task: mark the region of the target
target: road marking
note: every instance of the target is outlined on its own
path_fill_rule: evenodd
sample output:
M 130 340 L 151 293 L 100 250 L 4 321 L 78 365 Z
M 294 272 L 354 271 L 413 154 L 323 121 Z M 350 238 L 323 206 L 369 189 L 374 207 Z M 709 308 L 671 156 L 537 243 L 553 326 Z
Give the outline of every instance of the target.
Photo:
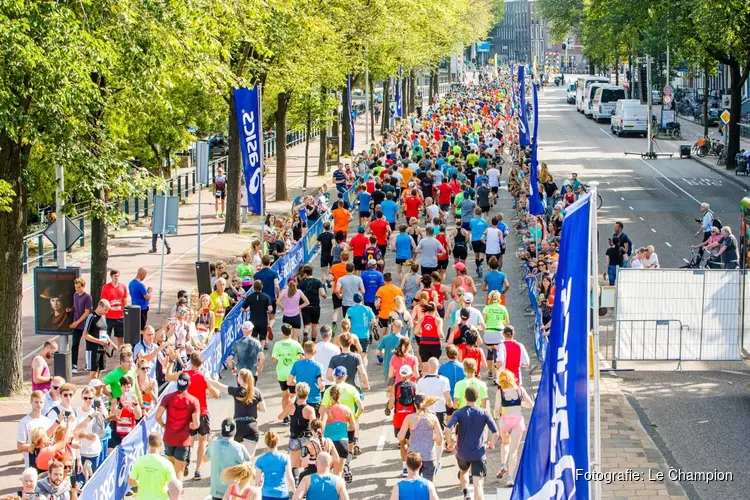
M 677 188 L 700 205 L 702 203 L 694 197 L 680 186 L 673 181 L 667 177 L 665 175 L 643 159 L 640 159 L 643 163 L 660 175 L 662 177 L 668 181 Z
M 600 127 L 599 126 L 599 130 L 603 133 L 608 137 L 611 139 L 613 139 L 613 137 L 603 129 Z
M 689 261 L 685 258 L 681 259 L 687 264 L 689 264 Z
M 641 221 L 645 221 L 645 219 L 644 218 L 639 216 L 639 218 Z
M 607 186 L 608 185 L 611 185 L 611 182 L 610 181 L 606 181 Z
M 630 211 L 631 210 L 633 210 L 635 209 L 631 206 L 629 206 Z
M 656 233 L 657 232 L 654 228 L 650 228 L 653 233 Z
M 376 449 L 376 451 L 383 451 L 386 440 L 386 436 L 382 433 L 379 437 Z
M 671 248 L 672 246 L 669 242 L 665 242 L 666 245 Z

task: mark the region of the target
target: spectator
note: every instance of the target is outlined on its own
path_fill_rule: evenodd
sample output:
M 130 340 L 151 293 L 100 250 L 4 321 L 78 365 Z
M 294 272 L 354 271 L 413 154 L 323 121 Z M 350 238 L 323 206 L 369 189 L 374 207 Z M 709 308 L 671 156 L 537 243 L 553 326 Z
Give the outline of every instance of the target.
M 207 450 L 205 456 L 206 460 L 211 462 L 211 496 L 215 499 L 219 499 L 224 497 L 228 489 L 227 484 L 222 481 L 222 471 L 227 469 L 250 461 L 251 457 L 246 448 L 232 439 L 236 433 L 236 423 L 232 418 L 223 419 L 221 426 L 221 437 L 212 441 Z
M 643 267 L 648 268 L 659 268 L 660 266 L 658 256 L 655 252 L 654 246 L 650 245 L 646 247 L 645 259 L 642 260 Z
M 128 293 L 127 287 L 119 282 L 120 272 L 113 268 L 110 272 L 111 281 L 103 286 L 100 295 L 100 305 L 102 300 L 107 300 L 108 306 L 105 314 L 107 326 L 106 331 L 107 335 L 111 337 L 113 335 L 118 346 L 123 345 L 124 331 L 124 307 L 127 305 Z
M 83 336 L 83 329 L 85 321 L 93 309 L 92 296 L 85 292 L 86 281 L 82 278 L 78 278 L 74 281 L 75 291 L 73 298 L 73 323 L 70 325 L 73 330 L 73 343 L 71 352 L 72 360 L 72 373 L 76 374 L 78 370 L 79 349 L 81 340 Z
M 88 370 L 90 375 L 90 380 L 98 379 L 101 372 L 105 370 L 106 366 L 105 361 L 105 352 L 110 358 L 116 347 L 110 338 L 107 332 L 109 327 L 106 316 L 110 309 L 110 303 L 105 299 L 101 299 L 98 303 L 97 308 L 89 315 L 85 321 L 83 329 L 83 334 L 86 344 L 86 370 Z
M 720 249 L 717 255 L 721 260 L 724 265 L 724 268 L 728 270 L 737 269 L 739 262 L 739 253 L 738 244 L 735 236 L 733 235 L 730 226 L 724 225 L 721 229 L 722 240 Z
M 49 368 L 48 361 L 52 359 L 54 354 L 58 349 L 57 341 L 51 340 L 44 343 L 41 351 L 37 355 L 33 357 L 31 364 L 31 382 L 33 391 L 41 391 L 45 393 L 50 390 L 52 380 L 52 376 Z
M 134 279 L 129 282 L 128 289 L 131 299 L 131 305 L 140 307 L 140 330 L 143 330 L 146 326 L 148 319 L 149 303 L 153 289 L 145 286 L 144 281 L 148 273 L 146 267 L 140 267 Z
M 36 493 L 43 496 L 47 500 L 71 500 L 71 484 L 65 473 L 65 468 L 62 462 L 55 460 L 50 463 L 47 477 L 38 482 L 36 489 Z
M 23 455 L 25 467 L 29 467 L 29 448 L 32 442 L 31 438 L 33 430 L 37 428 L 42 428 L 45 432 L 52 427 L 55 421 L 43 415 L 42 412 L 44 405 L 44 394 L 39 390 L 33 390 L 30 397 L 31 412 L 22 418 L 19 422 L 17 436 L 17 451 Z M 61 422 L 63 420 L 58 413 L 57 420 Z
M 112 434 L 108 444 L 109 448 L 116 448 L 121 442 L 135 427 L 143 415 L 141 407 L 134 392 L 132 390 L 137 388 L 132 377 L 128 375 L 124 375 L 120 377 L 119 384 L 122 394 L 117 401 L 113 403 L 110 417 L 112 418 Z
M 29 467 L 24 470 L 21 476 L 22 490 L 16 495 L 23 500 L 39 500 L 39 496 L 36 492 L 38 481 L 38 473 L 36 469 Z
M 105 408 L 93 406 L 95 397 L 95 389 L 86 386 L 81 392 L 82 406 L 76 409 L 77 427 L 74 435 L 80 442 L 79 453 L 81 457 L 82 470 L 78 472 L 76 479 L 83 485 L 99 466 L 99 457 L 102 452 L 101 438 L 105 436 L 107 427 L 105 420 L 107 416 Z

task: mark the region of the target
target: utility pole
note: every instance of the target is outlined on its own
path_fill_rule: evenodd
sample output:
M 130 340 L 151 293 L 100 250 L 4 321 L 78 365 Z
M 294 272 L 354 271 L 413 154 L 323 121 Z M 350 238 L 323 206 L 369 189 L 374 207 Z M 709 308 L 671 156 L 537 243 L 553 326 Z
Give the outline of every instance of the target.
M 648 153 L 649 157 L 653 157 L 654 151 L 654 144 L 652 138 L 652 118 L 651 120 L 652 113 L 651 68 L 651 56 L 647 54 L 646 57 L 646 88 L 648 109 L 647 126 Z
M 56 192 L 56 212 L 57 216 L 55 221 L 57 237 L 57 265 L 59 270 L 63 270 L 67 268 L 66 257 L 66 236 L 65 217 L 63 214 L 64 202 L 63 198 L 64 188 L 64 168 L 59 162 L 56 166 L 57 185 Z M 62 334 L 58 337 L 59 343 L 59 353 L 54 355 L 55 375 L 63 374 L 67 381 L 72 373 L 72 361 L 70 355 L 68 344 L 68 335 Z
M 369 121 L 370 120 L 369 113 L 369 65 L 367 61 L 368 44 L 366 44 L 365 49 L 365 140 L 365 151 L 368 150 L 367 146 L 367 142 L 369 142 L 369 137 L 370 132 Z
M 669 44 L 667 44 L 666 65 L 666 85 L 669 86 L 670 84 L 670 48 Z

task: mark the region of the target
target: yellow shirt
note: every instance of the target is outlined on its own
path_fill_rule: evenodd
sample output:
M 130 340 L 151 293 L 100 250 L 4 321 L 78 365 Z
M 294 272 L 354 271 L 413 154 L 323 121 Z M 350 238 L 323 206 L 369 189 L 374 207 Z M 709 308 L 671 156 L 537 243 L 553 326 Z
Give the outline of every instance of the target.
M 215 328 L 217 332 L 220 328 L 225 315 L 226 309 L 230 306 L 230 302 L 228 294 L 225 291 L 220 297 L 216 291 L 213 291 L 210 296 L 210 309 L 214 311 L 215 317 Z

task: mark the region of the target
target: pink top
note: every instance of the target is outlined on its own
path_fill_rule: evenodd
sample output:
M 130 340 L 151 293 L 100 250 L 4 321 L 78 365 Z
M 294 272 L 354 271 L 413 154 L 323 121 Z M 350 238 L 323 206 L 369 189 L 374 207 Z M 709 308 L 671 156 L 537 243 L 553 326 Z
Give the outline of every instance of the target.
M 31 371 L 32 390 L 39 390 L 46 393 L 50 390 L 51 386 L 51 379 L 43 383 L 37 383 L 34 378 L 34 371 L 32 366 Z M 49 368 L 45 361 L 41 376 L 44 377 L 49 377 L 50 373 Z
M 288 290 L 282 294 L 283 315 L 287 317 L 294 317 L 300 315 L 300 301 L 303 295 L 303 293 L 299 290 L 290 298 L 288 295 Z
M 396 355 L 391 356 L 390 367 L 392 367 L 395 375 L 395 383 L 397 384 L 403 380 L 399 373 L 402 366 L 407 365 L 411 367 L 413 375 L 410 380 L 416 383 L 418 371 L 418 359 L 412 354 L 407 354 L 404 358 Z

